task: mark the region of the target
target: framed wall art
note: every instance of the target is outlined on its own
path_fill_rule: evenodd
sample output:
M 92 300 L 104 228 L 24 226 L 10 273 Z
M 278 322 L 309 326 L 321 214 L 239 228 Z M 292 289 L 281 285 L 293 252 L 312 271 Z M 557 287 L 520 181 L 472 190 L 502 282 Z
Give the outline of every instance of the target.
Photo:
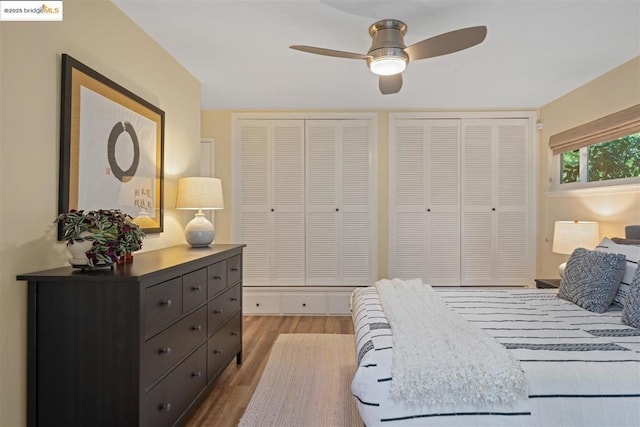
M 99 73 L 68 55 L 62 54 L 62 81 L 60 155 L 59 213 L 75 209 L 92 210 L 117 208 L 131 215 L 146 233 L 163 232 L 163 160 L 164 138 L 164 112 L 155 106 Z

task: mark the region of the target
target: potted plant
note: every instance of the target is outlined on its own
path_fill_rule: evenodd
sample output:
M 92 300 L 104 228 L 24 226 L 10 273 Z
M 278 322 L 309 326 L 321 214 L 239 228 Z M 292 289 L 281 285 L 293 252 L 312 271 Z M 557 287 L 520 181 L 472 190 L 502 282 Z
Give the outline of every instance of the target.
M 141 248 L 144 233 L 139 226 L 132 222 L 132 217 L 118 209 L 102 209 L 93 211 L 75 210 L 60 214 L 54 222 L 62 224 L 63 237 L 73 257 L 71 264 L 76 265 L 87 265 L 91 267 L 106 265 L 111 265 L 127 255 Z M 84 252 L 86 261 L 82 256 Z

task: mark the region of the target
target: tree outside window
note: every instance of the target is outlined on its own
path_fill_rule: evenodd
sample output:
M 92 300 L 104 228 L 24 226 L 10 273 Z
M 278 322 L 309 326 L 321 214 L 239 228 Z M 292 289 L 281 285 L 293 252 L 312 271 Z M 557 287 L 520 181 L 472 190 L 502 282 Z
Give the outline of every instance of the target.
M 640 133 L 637 133 L 597 144 L 561 154 L 561 183 L 592 182 L 625 178 L 640 177 Z

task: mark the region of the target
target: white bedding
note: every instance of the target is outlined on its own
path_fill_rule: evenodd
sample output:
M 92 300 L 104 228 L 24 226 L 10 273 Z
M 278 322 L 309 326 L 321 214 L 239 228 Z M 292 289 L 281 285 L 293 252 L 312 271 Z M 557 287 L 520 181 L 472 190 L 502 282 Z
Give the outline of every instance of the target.
M 393 345 L 389 324 L 380 304 L 375 287 L 357 289 L 352 296 L 352 304 L 358 367 L 352 383 L 352 390 L 365 426 L 640 426 L 640 331 L 621 323 L 619 309 L 597 315 L 556 297 L 557 290 L 437 290 L 440 296 L 452 310 L 490 334 L 520 361 L 529 385 L 529 398 L 516 406 L 474 407 L 470 406 L 434 407 L 393 401 L 390 397 Z M 415 325 L 422 328 L 430 325 Z

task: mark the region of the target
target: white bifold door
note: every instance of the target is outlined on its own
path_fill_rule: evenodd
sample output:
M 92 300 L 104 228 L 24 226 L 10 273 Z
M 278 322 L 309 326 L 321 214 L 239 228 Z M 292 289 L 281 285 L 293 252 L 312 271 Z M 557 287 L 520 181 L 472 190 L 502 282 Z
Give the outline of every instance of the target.
M 235 238 L 246 245 L 244 259 L 244 285 L 249 286 L 346 286 L 369 285 L 377 278 L 376 259 L 376 197 L 375 150 L 376 144 L 372 120 L 249 120 L 243 119 L 236 122 L 235 188 L 236 202 L 239 218 L 234 219 Z
M 438 286 L 509 285 L 522 286 L 531 281 L 530 196 L 530 119 L 391 119 L 389 149 L 390 166 L 389 179 L 389 268 L 391 277 L 410 278 L 422 278 L 425 282 Z
M 529 220 L 529 208 L 530 188 L 529 125 L 526 119 L 463 120 L 462 161 L 463 168 L 461 233 L 462 237 L 461 285 L 509 285 L 526 284 L 530 261 Z
M 371 219 L 372 207 L 371 175 L 370 156 L 371 128 L 368 120 L 307 120 L 306 125 L 306 285 L 368 285 L 374 280 L 372 269 L 372 237 L 374 232 Z
M 246 244 L 243 263 L 244 283 L 248 285 L 270 285 L 275 282 L 282 286 L 303 284 L 305 279 L 305 212 L 304 165 L 304 122 L 299 120 L 279 120 L 275 121 L 253 120 L 241 120 L 238 124 L 239 158 L 240 172 L 238 182 L 240 203 L 239 222 L 240 241 Z
M 460 120 L 408 120 L 396 120 L 390 144 L 390 182 L 389 189 L 390 221 L 390 277 L 409 278 L 421 278 L 428 283 L 442 285 L 460 285 L 460 239 L 459 226 L 460 196 L 460 168 L 459 161 L 460 139 Z

